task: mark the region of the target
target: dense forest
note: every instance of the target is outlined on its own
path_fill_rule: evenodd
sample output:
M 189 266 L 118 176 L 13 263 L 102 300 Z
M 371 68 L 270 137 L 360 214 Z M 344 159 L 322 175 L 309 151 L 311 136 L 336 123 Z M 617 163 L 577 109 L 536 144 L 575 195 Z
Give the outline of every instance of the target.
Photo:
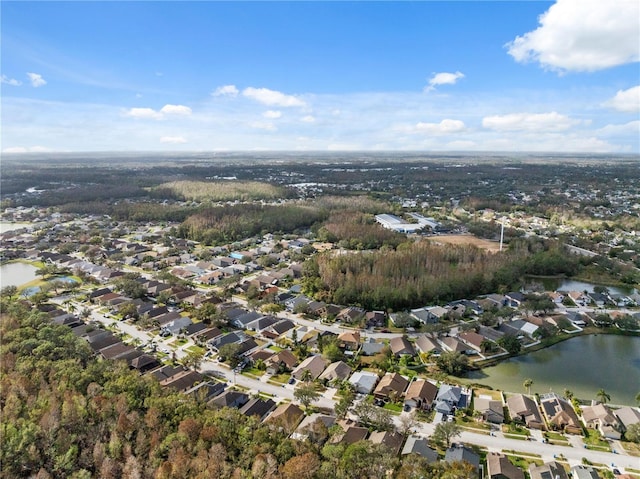
M 444 247 L 425 241 L 404 243 L 395 250 L 386 249 L 379 251 L 338 255 L 328 252 L 309 260 L 305 268 L 305 284 L 306 292 L 322 300 L 339 304 L 356 304 L 368 309 L 380 309 L 397 311 L 429 304 L 471 297 L 497 291 L 505 292 L 515 287 L 525 274 L 548 275 L 564 274 L 570 277 L 581 268 L 580 259 L 565 252 L 563 247 L 556 242 L 517 239 L 512 241 L 504 254 L 497 255 L 469 245 Z
M 0 365 L 0 404 L 2 408 L 2 423 L 0 429 L 0 478 L 133 478 L 332 479 L 377 479 L 384 476 L 400 479 L 435 478 L 464 479 L 470 474 L 469 464 L 439 462 L 428 464 L 420 457 L 408 456 L 401 460 L 384 447 L 363 440 L 348 446 L 326 442 L 332 432 L 321 428 L 304 441 L 292 440 L 285 425 L 260 423 L 257 417 L 246 417 L 235 409 L 209 409 L 190 396 L 161 389 L 157 381 L 130 371 L 124 362 L 102 361 L 95 359 L 85 341 L 76 337 L 68 327 L 51 324 L 45 315 L 21 303 L 2 298 L 0 324 L 2 361 Z
M 323 219 L 323 213 L 313 207 L 302 205 L 264 205 L 243 204 L 231 206 L 208 208 L 190 216 L 179 228 L 181 236 L 208 244 L 224 244 L 267 233 L 288 233 L 310 228 L 314 223 Z
M 375 222 L 374 217 L 357 211 L 339 211 L 332 214 L 318 231 L 317 236 L 319 240 L 337 243 L 339 247 L 347 249 L 356 249 L 360 250 L 371 249 L 377 249 L 385 245 L 394 248 L 406 240 L 406 235 L 385 229 Z

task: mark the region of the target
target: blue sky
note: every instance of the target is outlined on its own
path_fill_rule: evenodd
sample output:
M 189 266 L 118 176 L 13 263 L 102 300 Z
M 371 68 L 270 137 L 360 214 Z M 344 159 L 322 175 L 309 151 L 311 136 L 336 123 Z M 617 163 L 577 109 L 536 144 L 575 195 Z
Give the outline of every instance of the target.
M 167 150 L 200 151 L 243 150 L 359 150 L 640 152 L 640 3 L 635 0 L 560 0 L 556 2 L 529 1 L 315 2 L 31 2 L 5 1 L 1 2 L 2 152 Z

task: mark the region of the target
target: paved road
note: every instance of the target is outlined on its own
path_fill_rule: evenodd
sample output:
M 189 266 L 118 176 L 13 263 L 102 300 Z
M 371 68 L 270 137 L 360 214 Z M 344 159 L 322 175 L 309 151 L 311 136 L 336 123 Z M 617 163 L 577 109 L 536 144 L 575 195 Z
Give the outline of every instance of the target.
M 640 458 L 622 454 L 589 450 L 582 447 L 573 447 L 545 444 L 538 440 L 532 440 L 526 441 L 504 437 L 503 433 L 497 432 L 493 436 L 466 430 L 455 440 L 487 448 L 490 452 L 501 452 L 507 450 L 518 451 L 524 454 L 538 455 L 546 462 L 554 460 L 558 455 L 563 455 L 571 466 L 582 464 L 582 459 L 586 458 L 591 462 L 621 469 L 628 468 L 638 469 L 640 465 Z M 435 431 L 435 423 L 419 423 L 414 429 L 419 435 L 430 436 Z M 398 417 L 395 422 L 399 424 Z

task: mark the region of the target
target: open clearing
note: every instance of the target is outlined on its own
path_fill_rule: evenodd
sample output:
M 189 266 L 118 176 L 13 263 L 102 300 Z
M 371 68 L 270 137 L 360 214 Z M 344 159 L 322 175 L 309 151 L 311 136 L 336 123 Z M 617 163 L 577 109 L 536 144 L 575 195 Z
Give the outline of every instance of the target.
M 472 235 L 439 235 L 437 236 L 429 236 L 427 239 L 436 243 L 445 244 L 463 245 L 470 244 L 492 252 L 499 252 L 499 243 L 476 237 Z

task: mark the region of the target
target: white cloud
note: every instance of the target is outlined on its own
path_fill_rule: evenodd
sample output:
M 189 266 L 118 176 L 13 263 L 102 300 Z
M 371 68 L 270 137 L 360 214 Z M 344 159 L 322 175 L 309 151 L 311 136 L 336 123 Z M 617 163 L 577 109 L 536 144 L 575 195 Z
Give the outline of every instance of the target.
M 627 112 L 640 112 L 640 85 L 624 90 L 619 90 L 612 99 L 605 103 L 605 106 L 608 106 L 618 111 Z
M 28 72 L 27 75 L 30 81 L 32 86 L 36 88 L 41 87 L 47 84 L 47 83 L 40 74 Z
M 559 114 L 555 112 L 534 114 L 530 113 L 514 113 L 505 115 L 487 116 L 482 119 L 482 126 L 489 129 L 499 131 L 559 131 L 566 130 L 582 122 L 579 120 L 574 120 L 565 115 Z
M 163 115 L 161 113 L 154 110 L 150 108 L 131 108 L 124 114 L 127 116 L 140 119 L 161 119 Z
M 189 116 L 192 112 L 191 108 L 183 105 L 177 105 L 167 104 L 158 111 L 151 108 L 131 108 L 125 112 L 125 116 L 140 119 L 149 119 L 160 120 L 172 115 L 179 116 Z
M 619 0 L 615 1 L 597 0 L 559 0 L 538 18 L 540 26 L 536 29 L 516 38 L 506 45 L 509 54 L 518 62 L 524 63 L 534 61 L 546 68 L 559 71 L 595 71 L 640 60 L 640 3 L 636 0 Z
M 605 136 L 614 136 L 630 134 L 635 134 L 636 138 L 640 138 L 640 120 L 635 120 L 627 123 L 618 125 L 614 124 L 609 124 L 597 130 L 597 134 Z
M 272 119 L 276 119 L 281 117 L 282 116 L 282 112 L 278 111 L 270 110 L 263 112 L 263 117 Z
M 413 128 L 413 133 L 425 133 L 431 135 L 447 135 L 463 131 L 465 128 L 464 122 L 459 120 L 444 119 L 439 123 L 432 123 L 418 122 Z
M 242 93 L 245 97 L 252 99 L 266 105 L 284 107 L 302 107 L 306 105 L 305 102 L 296 97 L 291 95 L 287 95 L 283 93 L 265 88 L 257 88 L 249 87 L 244 89 Z
M 163 114 L 176 115 L 191 115 L 192 111 L 189 107 L 182 105 L 178 105 L 166 104 L 159 112 Z
M 8 78 L 5 74 L 0 77 L 0 83 L 5 84 L 7 84 L 13 86 L 19 86 L 23 83 L 18 80 L 12 78 Z
M 230 96 L 234 97 L 238 95 L 239 91 L 236 87 L 235 85 L 226 85 L 216 88 L 216 90 L 211 94 L 214 96 Z
M 187 143 L 187 141 L 184 137 L 180 136 L 164 136 L 160 138 L 160 142 L 166 144 L 182 144 Z
M 456 73 L 442 72 L 438 73 L 434 73 L 431 79 L 429 79 L 428 85 L 425 89 L 425 91 L 430 91 L 435 90 L 436 86 L 443 85 L 451 85 L 455 84 L 458 80 L 464 78 L 465 75 L 459 71 L 454 72 Z
M 301 120 L 302 122 L 307 123 L 313 123 L 317 120 L 312 115 L 308 115 L 301 118 Z

